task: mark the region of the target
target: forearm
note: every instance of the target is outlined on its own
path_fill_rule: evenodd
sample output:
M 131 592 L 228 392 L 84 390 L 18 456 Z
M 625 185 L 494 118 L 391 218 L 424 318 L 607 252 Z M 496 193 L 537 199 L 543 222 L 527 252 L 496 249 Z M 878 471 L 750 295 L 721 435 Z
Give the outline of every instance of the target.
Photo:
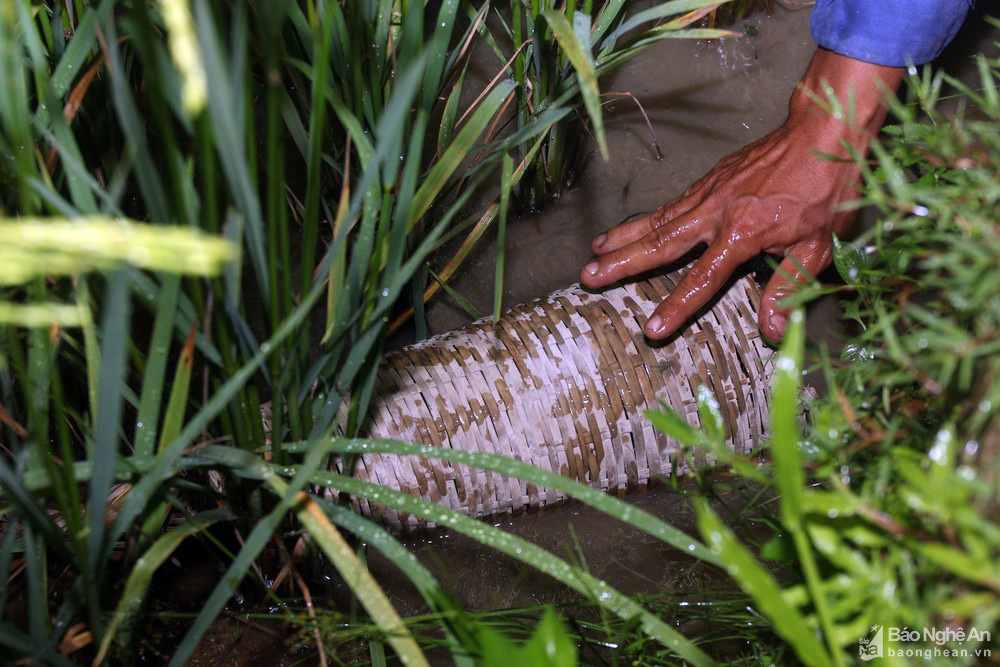
M 843 139 L 862 154 L 881 128 L 887 115 L 885 100 L 888 91 L 895 91 L 905 75 L 905 69 L 868 63 L 821 48 L 817 50 L 798 87 L 790 99 L 788 124 L 794 126 L 807 126 L 816 149 L 842 157 L 848 157 L 840 143 Z M 842 106 L 845 115 L 850 112 L 849 100 L 853 97 L 853 118 L 832 116 L 828 108 L 821 107 L 815 100 L 828 101 L 827 89 L 831 91 Z

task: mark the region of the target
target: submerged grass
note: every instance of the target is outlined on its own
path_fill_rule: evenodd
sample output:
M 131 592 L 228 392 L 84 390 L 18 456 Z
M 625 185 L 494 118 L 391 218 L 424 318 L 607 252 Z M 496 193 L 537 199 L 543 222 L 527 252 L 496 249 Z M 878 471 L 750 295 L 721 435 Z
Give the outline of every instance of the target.
M 656 642 L 646 639 L 633 622 L 613 617 L 603 619 L 590 602 L 569 602 L 480 612 L 463 612 L 463 622 L 479 631 L 485 628 L 507 639 L 504 650 L 492 651 L 490 655 L 511 656 L 517 646 L 527 644 L 544 632 L 569 640 L 559 649 L 566 659 L 562 664 L 631 665 L 678 665 L 676 656 Z M 658 594 L 636 596 L 636 601 L 662 617 L 669 618 L 686 632 L 697 635 L 703 645 L 711 647 L 716 658 L 729 664 L 781 664 L 789 658 L 787 651 L 772 638 L 768 639 L 769 623 L 749 606 L 751 600 L 739 591 L 721 589 L 706 591 L 711 600 L 693 600 Z M 309 647 L 316 628 L 324 639 L 329 653 L 361 641 L 357 654 L 340 654 L 345 663 L 367 664 L 367 657 L 360 645 L 378 635 L 378 628 L 354 622 L 345 614 L 322 613 L 313 618 L 304 608 L 292 606 L 290 623 L 296 628 L 292 641 L 296 646 Z M 439 631 L 444 622 L 439 614 L 408 616 L 409 628 L 429 653 L 448 648 Z M 561 620 L 562 629 L 538 629 L 547 616 L 551 617 L 554 611 Z M 528 659 L 525 664 L 561 664 Z M 250 614 L 250 618 L 265 620 L 267 616 Z

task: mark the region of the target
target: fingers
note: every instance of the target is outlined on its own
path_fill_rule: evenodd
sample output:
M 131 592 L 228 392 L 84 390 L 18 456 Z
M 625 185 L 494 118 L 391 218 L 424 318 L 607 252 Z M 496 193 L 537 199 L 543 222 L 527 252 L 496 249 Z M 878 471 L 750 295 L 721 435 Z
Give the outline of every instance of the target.
M 732 243 L 728 239 L 713 244 L 697 262 L 692 265 L 671 295 L 657 307 L 643 329 L 647 337 L 656 340 L 668 337 L 710 300 L 738 266 L 756 254 L 752 245 L 744 243 Z
M 781 300 L 793 293 L 800 287 L 807 284 L 828 266 L 832 257 L 832 245 L 830 239 L 812 239 L 797 243 L 791 247 L 763 291 L 759 311 L 759 327 L 763 335 L 775 341 L 781 340 L 784 334 L 790 309 L 781 307 Z
M 598 288 L 675 261 L 700 242 L 708 240 L 708 229 L 703 219 L 682 216 L 671 222 L 654 228 L 635 242 L 603 255 L 588 264 L 580 271 L 580 282 L 589 288 Z
M 687 193 L 665 205 L 653 213 L 623 222 L 594 238 L 592 242 L 592 250 L 595 255 L 600 256 L 624 247 L 641 239 L 658 227 L 669 223 L 680 215 L 684 215 L 700 202 L 701 197 Z

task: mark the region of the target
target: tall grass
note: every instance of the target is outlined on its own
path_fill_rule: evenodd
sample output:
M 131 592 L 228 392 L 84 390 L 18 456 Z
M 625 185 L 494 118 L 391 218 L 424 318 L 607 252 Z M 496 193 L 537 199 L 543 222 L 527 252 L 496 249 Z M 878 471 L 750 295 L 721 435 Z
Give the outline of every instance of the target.
M 54 663 L 131 661 L 154 575 L 186 539 L 198 539 L 226 568 L 171 660 L 182 665 L 239 586 L 283 604 L 262 572 L 264 548 L 278 540 L 284 566 L 298 574 L 285 539 L 303 538 L 333 565 L 402 663 L 426 664 L 421 648 L 354 550 L 358 540 L 368 541 L 402 567 L 435 611 L 452 608 L 429 573 L 416 565 L 392 535 L 324 498 L 324 488 L 387 496 L 399 506 L 447 524 L 547 572 L 620 616 L 639 619 L 644 632 L 693 664 L 708 662 L 701 650 L 648 610 L 567 562 L 490 527 L 330 471 L 351 469 L 349 441 L 365 415 L 390 317 L 411 302 L 420 335 L 429 255 L 445 241 L 471 228 L 467 249 L 507 204 L 469 213 L 473 193 L 493 177 L 505 195 L 554 157 L 551 135 L 582 104 L 601 138 L 597 76 L 659 38 L 720 34 L 679 31 L 716 3 L 675 0 L 626 20 L 622 2 L 611 3 L 590 19 L 590 7 L 516 6 L 515 16 L 531 16 L 530 60 L 506 65 L 470 107 L 459 107 L 471 40 L 489 39 L 485 26 L 505 19 L 489 4 L 363 1 L 223 3 L 201 0 L 14 1 L 0 4 L 0 153 L 0 199 L 4 246 L 0 412 L 2 510 L 0 643 L 8 654 Z M 455 621 L 443 633 L 457 663 L 467 664 L 488 642 Z M 573 492 L 622 520 L 630 515 L 621 504 L 574 486 Z M 691 541 L 632 511 L 672 545 L 687 549 Z M 218 538 L 220 524 L 239 536 L 233 545 Z M 518 118 L 511 132 L 498 133 L 507 113 Z M 265 434 L 261 408 L 270 401 L 270 430 Z M 648 21 L 677 17 L 643 33 Z

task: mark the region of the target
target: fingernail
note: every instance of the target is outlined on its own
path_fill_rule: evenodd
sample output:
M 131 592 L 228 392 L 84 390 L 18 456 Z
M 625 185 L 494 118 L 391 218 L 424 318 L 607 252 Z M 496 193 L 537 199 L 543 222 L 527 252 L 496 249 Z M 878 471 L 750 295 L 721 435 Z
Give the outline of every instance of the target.
M 603 245 L 607 238 L 606 234 L 603 233 L 594 238 L 594 245 L 599 247 Z
M 648 333 L 653 334 L 657 333 L 661 329 L 663 322 L 662 317 L 656 315 L 651 318 L 648 321 L 645 328 Z
M 584 270 L 587 274 L 592 276 L 596 275 L 599 269 L 599 264 L 596 260 L 584 266 Z
M 773 315 L 770 319 L 771 328 L 777 335 L 779 337 L 783 336 L 787 325 L 787 321 L 785 317 L 780 315 Z

